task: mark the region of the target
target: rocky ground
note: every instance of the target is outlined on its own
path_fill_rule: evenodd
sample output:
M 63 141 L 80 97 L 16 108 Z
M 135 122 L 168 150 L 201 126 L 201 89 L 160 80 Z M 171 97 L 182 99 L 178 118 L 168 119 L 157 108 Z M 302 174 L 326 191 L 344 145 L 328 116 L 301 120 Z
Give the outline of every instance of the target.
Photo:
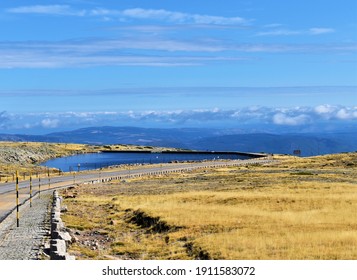
M 22 163 L 24 164 L 29 163 L 35 163 L 39 162 L 44 161 L 52 157 L 56 156 L 56 152 L 52 149 L 51 149 L 46 145 L 38 147 L 30 147 L 26 146 L 18 147 L 11 147 L 7 146 L 4 147 L 0 146 L 0 163 Z
M 86 145 L 70 144 L 43 143 L 33 142 L 0 142 L 0 181 L 6 181 L 7 178 L 12 176 L 16 170 L 23 174 L 37 173 L 46 172 L 45 168 L 38 165 L 42 162 L 52 158 L 70 155 L 80 153 L 93 152 L 100 148 Z

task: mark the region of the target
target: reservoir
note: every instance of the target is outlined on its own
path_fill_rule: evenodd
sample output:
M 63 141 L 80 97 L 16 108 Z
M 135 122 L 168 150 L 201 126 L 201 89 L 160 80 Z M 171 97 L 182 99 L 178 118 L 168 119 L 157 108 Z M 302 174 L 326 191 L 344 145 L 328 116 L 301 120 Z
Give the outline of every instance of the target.
M 53 159 L 43 163 L 40 165 L 59 169 L 64 172 L 89 170 L 107 167 L 112 165 L 129 164 L 143 164 L 166 163 L 177 161 L 196 161 L 209 160 L 232 159 L 247 159 L 252 157 L 247 154 L 224 152 L 164 152 L 160 153 L 140 152 L 102 152 L 98 153 L 93 153 L 76 155 L 72 156 Z

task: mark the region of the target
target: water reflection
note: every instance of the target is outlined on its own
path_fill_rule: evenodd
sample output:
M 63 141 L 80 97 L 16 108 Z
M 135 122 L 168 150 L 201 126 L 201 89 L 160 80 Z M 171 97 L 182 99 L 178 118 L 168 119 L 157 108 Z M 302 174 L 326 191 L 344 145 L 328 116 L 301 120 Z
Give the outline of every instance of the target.
M 249 158 L 246 156 L 225 153 L 223 154 L 218 153 L 210 154 L 209 153 L 199 154 L 161 153 L 127 153 L 96 153 L 84 154 L 60 158 L 53 159 L 43 163 L 41 165 L 59 169 L 65 172 L 70 171 L 79 171 L 97 169 L 120 164 L 141 164 L 166 163 L 176 161 L 190 161 L 207 160 L 230 159 L 242 159 Z

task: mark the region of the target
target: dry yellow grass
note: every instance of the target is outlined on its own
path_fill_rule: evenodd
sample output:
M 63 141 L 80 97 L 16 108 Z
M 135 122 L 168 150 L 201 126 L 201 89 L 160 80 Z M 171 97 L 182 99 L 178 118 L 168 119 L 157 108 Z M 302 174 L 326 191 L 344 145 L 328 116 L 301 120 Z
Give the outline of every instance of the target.
M 77 198 L 65 200 L 71 210 L 65 217 L 66 225 L 82 230 L 82 236 L 94 231 L 105 230 L 110 238 L 96 249 L 81 243 L 70 249 L 80 258 L 177 259 L 207 258 L 220 259 L 357 259 L 357 153 L 306 158 L 280 157 L 281 163 L 268 166 L 238 167 L 225 168 L 180 174 L 130 180 L 126 182 L 115 182 L 105 185 L 79 188 Z M 155 230 L 155 224 L 145 225 L 133 222 L 132 216 L 137 218 L 144 212 L 144 218 L 160 217 L 155 223 L 166 223 L 169 227 L 162 232 Z

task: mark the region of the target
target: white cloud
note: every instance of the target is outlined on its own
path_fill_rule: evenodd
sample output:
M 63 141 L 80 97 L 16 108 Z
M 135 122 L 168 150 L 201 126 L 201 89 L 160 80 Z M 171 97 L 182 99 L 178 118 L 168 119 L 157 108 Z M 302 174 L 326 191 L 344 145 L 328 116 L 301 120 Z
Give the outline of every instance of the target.
M 161 9 L 157 10 L 151 9 L 147 9 L 136 8 L 132 9 L 127 9 L 122 11 L 122 15 L 125 16 L 133 18 L 144 19 L 151 19 L 168 21 L 177 22 L 183 22 L 187 19 L 187 14 L 182 13 L 178 12 L 173 12 Z
M 305 124 L 309 122 L 309 118 L 308 116 L 304 114 L 295 116 L 289 116 L 283 113 L 278 113 L 273 116 L 273 123 L 279 125 L 285 125 L 294 126 L 301 125 Z
M 122 15 L 128 17 L 140 19 L 146 19 L 161 20 L 170 22 L 181 23 L 211 24 L 226 25 L 247 23 L 247 20 L 240 17 L 226 17 L 206 15 L 194 14 L 183 13 L 179 12 L 169 11 L 161 9 L 160 10 L 148 9 L 134 8 L 136 9 L 128 9 L 122 11 Z
M 327 105 L 319 105 L 318 107 L 317 105 L 314 109 L 317 114 L 329 114 L 333 113 L 336 109 L 336 107 L 335 106 Z
M 257 33 L 256 36 L 284 36 L 299 35 L 303 33 L 302 31 L 293 30 L 281 29 L 277 29 L 279 30 L 274 30 L 262 32 Z
M 113 10 L 102 8 L 97 8 L 89 11 L 88 14 L 94 16 L 109 16 L 116 15 L 120 15 L 123 13 L 120 11 Z
M 335 29 L 331 28 L 310 28 L 309 31 L 310 34 L 315 35 L 325 34 L 330 33 L 334 33 L 335 31 Z
M 357 119 L 357 107 L 345 107 L 337 106 L 325 105 L 321 105 L 316 107 L 315 107 L 314 111 L 316 112 L 318 116 L 327 119 L 350 120 L 352 120 Z
M 29 14 L 39 14 L 56 15 L 77 16 L 83 16 L 87 13 L 83 10 L 72 10 L 70 6 L 66 5 L 36 5 L 32 6 L 24 6 L 13 8 L 7 9 L 6 11 L 10 13 Z
M 5 57 L 0 63 L 0 68 L 53 68 L 76 67 L 115 66 L 139 66 L 162 67 L 196 66 L 201 65 L 205 65 L 209 63 L 213 63 L 248 60 L 248 58 L 240 57 L 206 56 L 208 57 L 192 56 L 156 56 L 151 57 L 143 56 L 131 56 L 109 55 L 96 55 L 80 57 L 78 56 L 61 54 L 56 56 L 44 54 L 41 55 L 37 54 L 27 54 L 23 55 L 19 54 L 15 57 Z
M 276 28 L 284 26 L 283 25 L 279 23 L 274 23 L 270 24 L 267 24 L 262 27 L 266 28 Z
M 354 108 L 343 108 L 339 109 L 336 113 L 336 116 L 338 119 L 345 120 L 357 119 L 357 109 L 356 107 Z
M 337 118 L 342 119 L 348 119 L 352 116 L 351 115 L 347 110 L 343 108 L 343 109 L 338 110 L 336 114 Z
M 185 13 L 174 11 L 170 11 L 162 9 L 149 9 L 135 8 L 122 10 L 118 10 L 99 8 L 88 10 L 76 10 L 67 5 L 35 5 L 33 6 L 24 6 L 7 9 L 6 11 L 10 13 L 31 14 L 45 14 L 52 15 L 75 16 L 84 16 L 105 17 L 106 20 L 110 20 L 110 17 L 116 16 L 114 17 L 133 19 L 157 20 L 166 22 L 177 23 L 184 23 L 222 25 L 235 25 L 246 24 L 250 21 L 240 17 L 229 17 L 206 15 Z
M 170 40 L 151 38 L 128 38 L 124 40 L 99 40 L 51 42 L 0 42 L 0 68 L 49 68 L 72 67 L 81 67 L 107 65 L 130 65 L 134 66 L 138 65 L 151 66 L 178 66 L 201 65 L 209 63 L 246 60 L 251 58 L 239 56 L 226 56 L 213 54 L 224 50 L 224 48 L 214 43 L 181 41 Z M 156 55 L 147 56 L 134 54 L 140 50 L 152 50 L 163 52 Z M 194 55 L 188 56 L 177 52 L 205 52 L 209 55 Z M 131 55 L 126 51 L 131 48 Z
M 2 111 L 1 113 L 0 111 L 0 128 L 4 127 L 6 123 L 9 119 L 8 115 L 6 111 Z
M 285 53 L 314 52 L 337 52 L 344 51 L 353 52 L 357 51 L 357 44 L 335 45 L 327 45 L 321 44 L 317 45 L 271 44 L 235 44 L 229 42 L 201 39 L 186 41 L 143 36 L 129 37 L 119 40 L 91 40 L 52 42 L 0 42 L 0 68 L 45 68 L 78 67 L 109 65 L 126 65 L 165 66 L 177 66 L 204 65 L 208 63 L 250 60 L 258 59 L 247 53 Z M 155 55 L 147 56 L 143 56 L 141 50 L 147 50 L 156 51 Z M 184 55 L 183 52 L 187 53 L 192 52 L 196 53 L 192 55 Z M 226 56 L 228 51 L 230 51 L 230 56 Z M 196 52 L 202 52 L 198 56 Z
M 275 29 L 267 31 L 260 32 L 255 35 L 257 36 L 285 36 L 304 35 L 319 35 L 331 33 L 335 32 L 335 29 L 331 28 L 320 28 L 314 27 L 316 28 L 310 28 L 307 30 L 301 30 L 281 29 Z
M 47 119 L 43 119 L 41 122 L 42 127 L 47 128 L 57 128 L 60 122 L 58 119 L 53 119 L 45 118 Z

